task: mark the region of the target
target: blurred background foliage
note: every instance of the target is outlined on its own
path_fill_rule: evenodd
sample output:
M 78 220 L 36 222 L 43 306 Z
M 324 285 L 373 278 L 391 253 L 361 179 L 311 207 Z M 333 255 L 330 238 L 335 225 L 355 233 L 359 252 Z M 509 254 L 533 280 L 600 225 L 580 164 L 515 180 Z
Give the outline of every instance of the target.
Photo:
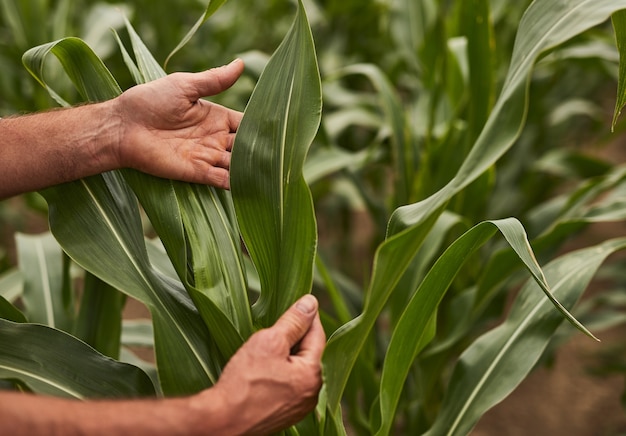
M 329 148 L 358 153 L 359 161 L 311 184 L 319 221 L 321 258 L 346 280 L 342 285 L 356 307 L 363 301 L 358 292 L 370 274 L 373 251 L 383 238 L 388 217 L 397 206 L 425 198 L 443 186 L 456 172 L 485 121 L 506 74 L 518 24 L 530 1 L 490 0 L 490 34 L 478 35 L 467 27 L 463 0 L 306 0 L 306 6 L 316 44 L 324 90 L 323 123 L 310 155 L 314 158 L 316 148 Z M 533 73 L 526 124 L 515 146 L 494 167 L 455 198 L 448 208 L 469 223 L 515 215 L 523 223 L 531 240 L 541 235 L 566 203 L 624 162 L 623 139 L 624 122 L 619 120 L 612 134 L 610 128 L 617 84 L 619 58 L 610 21 L 579 36 L 542 58 Z M 122 2 L 83 0 L 0 0 L 0 116 L 32 112 L 56 106 L 47 93 L 23 68 L 20 57 L 28 48 L 67 36 L 79 36 L 91 45 L 125 89 L 133 84 L 110 29 L 116 28 L 124 40 L 123 15 L 127 16 L 158 61 L 163 62 L 206 9 L 206 0 L 129 0 Z M 278 0 L 247 2 L 230 0 L 202 26 L 188 44 L 170 59 L 166 71 L 196 71 L 221 65 L 239 56 L 246 60 L 246 73 L 233 89 L 212 100 L 242 111 L 261 70 L 287 31 L 295 9 L 294 1 Z M 364 74 L 354 74 L 344 69 L 367 63 L 375 66 L 393 88 L 409 125 L 405 132 L 416 151 L 413 162 L 419 174 L 404 191 L 396 185 L 391 164 L 393 135 L 380 86 Z M 35 193 L 0 203 L 0 273 L 14 267 L 13 232 L 30 228 L 24 217 L 37 222 L 45 221 L 45 205 Z M 619 263 L 601 273 L 610 290 L 594 293 L 578 311 L 581 320 L 606 328 L 621 324 L 625 307 L 623 271 Z M 540 263 L 567 249 L 596 242 L 595 228 L 580 222 L 536 248 Z M 485 266 L 486 258 L 476 257 L 458 276 L 441 308 L 441 332 L 454 328 L 449 320 L 458 310 L 454 297 L 472 286 Z M 511 296 L 502 292 L 454 349 L 453 354 L 502 316 Z M 603 347 L 593 367 L 596 373 L 624 373 L 624 349 L 614 345 Z M 481 77 L 468 77 L 468 64 L 473 59 L 464 54 L 469 38 L 485 38 L 492 50 L 475 56 L 484 66 Z M 76 92 L 51 58 L 46 72 L 48 80 L 67 101 L 77 101 Z M 625 188 L 619 180 L 602 194 L 621 198 Z M 566 328 L 545 355 L 547 363 L 568 335 Z M 471 80 L 483 88 L 479 99 L 468 91 Z M 624 233 L 621 218 L 609 228 L 618 236 Z M 579 234 L 588 239 L 572 239 Z M 508 280 L 515 286 L 517 277 Z

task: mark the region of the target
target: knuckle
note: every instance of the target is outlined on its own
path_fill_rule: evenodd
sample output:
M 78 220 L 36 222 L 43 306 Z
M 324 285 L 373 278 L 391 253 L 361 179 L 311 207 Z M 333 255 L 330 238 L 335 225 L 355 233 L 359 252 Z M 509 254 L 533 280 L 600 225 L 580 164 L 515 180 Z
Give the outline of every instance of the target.
M 286 342 L 284 337 L 274 330 L 269 328 L 268 328 L 257 331 L 252 337 L 257 342 L 262 345 L 264 349 L 271 353 L 277 350 L 282 350 L 285 346 Z

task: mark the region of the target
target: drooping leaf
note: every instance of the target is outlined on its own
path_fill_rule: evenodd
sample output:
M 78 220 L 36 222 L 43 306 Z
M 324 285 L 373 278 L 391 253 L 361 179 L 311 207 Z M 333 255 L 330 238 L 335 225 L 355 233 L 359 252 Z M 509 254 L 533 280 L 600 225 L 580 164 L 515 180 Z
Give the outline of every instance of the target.
M 612 13 L 626 7 L 626 0 L 579 0 L 563 3 L 550 0 L 536 0 L 527 9 L 520 23 L 509 70 L 500 94 L 482 131 L 459 170 L 449 183 L 433 195 L 422 201 L 396 209 L 389 223 L 386 241 L 378 248 L 375 258 L 374 271 L 368 293 L 368 302 L 362 315 L 339 329 L 330 339 L 324 357 L 330 409 L 336 411 L 349 374 L 363 343 L 363 338 L 369 332 L 396 282 L 395 277 L 399 277 L 407 266 L 409 257 L 406 261 L 389 261 L 399 251 L 415 253 L 436 216 L 441 213 L 449 200 L 475 180 L 488 169 L 512 146 L 519 135 L 524 124 L 528 105 L 527 98 L 530 74 L 533 66 L 541 54 L 555 47 L 582 32 L 608 19 Z
M 478 249 L 499 230 L 542 289 L 546 292 L 549 287 L 527 241 L 525 232 L 518 220 L 510 219 L 484 222 L 475 226 L 454 242 L 438 260 L 429 272 L 406 307 L 392 336 L 385 359 L 380 388 L 381 425 L 376 434 L 383 435 L 389 433 L 403 386 L 411 365 L 418 354 L 432 338 L 435 332 L 427 328 L 430 321 L 436 317 L 437 307 L 461 267 L 472 253 Z
M 93 398 L 129 398 L 155 395 L 154 387 L 146 374 L 134 366 L 118 362 L 100 354 L 84 343 L 62 331 L 38 324 L 21 324 L 0 319 L 0 379 L 18 380 L 37 393 L 80 399 Z M 68 365 L 68 356 L 72 356 L 72 365 Z
M 40 84 L 46 88 L 51 96 L 62 106 L 71 105 L 58 95 L 47 83 L 44 78 L 44 69 L 45 61 L 50 53 L 57 57 L 68 75 L 83 97 L 90 101 L 103 101 L 115 97 L 121 93 L 121 89 L 102 61 L 85 42 L 78 38 L 68 37 L 50 43 L 35 47 L 24 53 L 22 60 L 26 68 Z
M 81 266 L 112 286 L 141 301 L 150 309 L 155 325 L 155 340 L 157 359 L 164 392 L 168 394 L 180 394 L 194 392 L 215 382 L 217 369 L 211 366 L 207 345 L 210 341 L 203 323 L 181 284 L 157 273 L 150 265 L 145 246 L 138 208 L 135 198 L 117 173 L 107 173 L 46 190 L 43 194 L 50 206 L 50 223 L 52 231 L 67 253 Z M 175 375 L 184 370 L 188 377 L 180 378 Z M 70 206 L 65 200 L 69 194 L 74 200 Z
M 536 283 L 529 281 L 515 302 L 508 317 L 504 323 L 479 338 L 463 353 L 453 373 L 441 410 L 428 435 L 466 435 L 483 414 L 509 394 L 532 369 L 563 319 L 538 291 Z M 608 240 L 600 245 L 566 254 L 547 265 L 544 269 L 548 281 L 555 284 L 551 291 L 570 310 L 607 256 L 626 247 L 626 238 Z
M 160 274 L 151 267 L 147 253 L 136 199 L 118 172 L 111 172 L 47 189 L 43 194 L 49 205 L 51 230 L 66 252 L 81 266 L 110 285 L 143 302 L 150 309 L 154 324 L 156 353 L 163 392 L 174 395 L 195 392 L 215 382 L 219 370 L 209 353 L 210 336 L 190 299 L 180 284 Z M 98 68 L 103 64 L 84 43 L 71 40 L 69 46 L 75 50 L 68 52 L 34 48 L 26 58 L 33 65 L 42 65 L 49 52 L 62 59 L 62 63 L 83 95 L 90 100 L 117 97 L 121 91 L 106 68 Z M 29 69 L 41 83 L 45 83 L 41 68 Z M 182 378 L 177 376 L 182 370 L 189 376 Z M 70 205 L 65 198 L 74 198 Z M 84 62 L 91 65 L 83 68 Z
M 303 5 L 300 1 L 297 14 L 291 29 L 268 63 L 256 86 L 247 106 L 236 137 L 231 160 L 231 189 L 241 232 L 260 277 L 262 293 L 254 307 L 255 319 L 263 326 L 271 325 L 297 298 L 311 289 L 313 266 L 317 240 L 315 219 L 311 195 L 302 174 L 304 159 L 319 126 L 321 109 L 321 87 L 313 40 Z

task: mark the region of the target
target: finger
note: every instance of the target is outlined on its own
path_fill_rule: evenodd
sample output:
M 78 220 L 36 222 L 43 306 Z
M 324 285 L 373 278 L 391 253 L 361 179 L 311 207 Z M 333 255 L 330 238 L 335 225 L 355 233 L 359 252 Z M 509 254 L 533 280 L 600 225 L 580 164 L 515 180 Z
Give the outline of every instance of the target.
M 271 329 L 277 330 L 279 334 L 284 336 L 287 340 L 290 349 L 302 340 L 311 327 L 317 313 L 318 303 L 314 296 L 307 294 L 301 298 L 294 304 L 279 318 Z
M 227 140 L 225 150 L 231 152 L 233 147 L 236 135 L 234 133 L 230 133 L 232 134 L 229 134 Z
M 298 351 L 296 355 L 301 358 L 307 359 L 313 362 L 320 362 L 326 342 L 326 336 L 318 314 L 317 313 L 310 328 L 300 342 Z
M 228 115 L 228 123 L 230 130 L 232 133 L 236 132 L 238 128 L 243 117 L 243 113 L 238 111 L 233 110 L 229 110 Z
M 217 167 L 209 167 L 209 169 L 204 175 L 199 177 L 198 183 L 207 184 L 219 188 L 226 189 L 230 189 L 229 178 L 229 171 L 225 169 Z
M 190 75 L 190 84 L 195 93 L 195 99 L 202 97 L 215 95 L 231 87 L 241 75 L 244 69 L 244 64 L 241 59 L 237 59 L 226 65 Z

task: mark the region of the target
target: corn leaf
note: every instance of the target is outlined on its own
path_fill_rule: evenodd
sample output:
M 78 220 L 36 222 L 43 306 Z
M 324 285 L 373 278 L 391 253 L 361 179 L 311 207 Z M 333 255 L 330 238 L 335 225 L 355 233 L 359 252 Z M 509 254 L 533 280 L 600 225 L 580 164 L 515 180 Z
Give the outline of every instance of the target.
M 468 136 L 471 141 L 475 141 L 487 119 L 494 99 L 495 87 L 493 57 L 492 53 L 494 44 L 493 35 L 493 25 L 490 15 L 489 0 L 470 0 L 461 3 L 461 30 L 468 40 L 467 50 L 469 66 L 469 84 L 470 97 Z
M 9 301 L 0 295 L 0 318 L 10 321 L 22 323 L 27 322 L 25 315 Z
M 19 233 L 15 235 L 19 267 L 24 279 L 24 287 L 22 298 L 27 318 L 32 322 L 46 325 L 67 331 L 71 331 L 74 319 L 73 311 L 74 305 L 72 294 L 66 284 L 63 261 L 63 252 L 50 233 L 45 233 L 41 235 L 30 235 Z
M 155 390 L 149 377 L 141 370 L 134 366 L 118 362 L 98 353 L 86 344 L 59 330 L 37 324 L 21 324 L 0 319 L 0 379 L 18 380 L 35 393 L 80 399 L 93 398 L 129 398 L 155 395 Z M 72 356 L 72 365 L 68 365 L 68 356 Z
M 154 324 L 156 353 L 163 393 L 178 395 L 197 391 L 214 383 L 222 365 L 209 351 L 213 342 L 200 316 L 181 284 L 162 275 L 152 268 L 148 258 L 136 198 L 118 172 L 111 172 L 45 190 L 43 194 L 49 204 L 51 230 L 67 253 L 81 266 L 112 286 L 141 301 L 150 309 Z M 108 71 L 89 47 L 70 38 L 56 43 L 64 47 L 68 39 L 71 51 L 32 50 L 26 59 L 34 65 L 42 65 L 49 51 L 62 58 L 61 62 L 83 96 L 90 101 L 118 96 L 121 91 Z M 158 70 L 145 58 L 139 64 L 145 66 L 144 77 Z M 177 377 L 182 371 L 189 376 L 184 378 Z M 75 200 L 71 205 L 65 199 L 69 197 Z M 43 77 L 37 76 L 39 82 L 44 82 Z M 35 74 L 39 69 L 30 69 Z
M 164 63 L 166 67 L 168 63 L 172 56 L 173 56 L 190 41 L 200 27 L 228 0 L 209 0 L 205 11 L 179 43 L 172 51 L 168 56 Z
M 44 69 L 45 61 L 50 53 L 57 57 L 68 75 L 83 97 L 90 101 L 103 101 L 115 97 L 121 93 L 121 89 L 104 64 L 88 45 L 79 38 L 69 37 L 30 49 L 23 55 L 22 60 L 26 68 L 60 105 L 69 107 L 69 103 L 62 98 L 51 88 L 47 84 L 44 78 Z
M 73 331 L 74 336 L 90 345 L 101 353 L 114 359 L 119 359 L 120 351 L 120 343 L 122 324 L 122 312 L 126 300 L 126 296 L 110 285 L 89 273 L 85 271 L 83 290 L 80 303 L 80 307 Z
M 124 171 L 126 180 L 132 187 L 164 244 L 177 272 L 213 336 L 221 354 L 220 365 L 225 364 L 227 360 L 253 332 L 252 319 L 247 294 L 245 270 L 231 199 L 228 193 L 215 188 L 160 179 L 134 171 Z M 128 21 L 127 26 L 130 35 L 139 73 L 144 81 L 155 80 L 166 75 Z M 188 264 L 193 274 L 188 275 Z
M 408 304 L 393 333 L 384 363 L 380 389 L 380 403 L 382 422 L 377 434 L 381 435 L 389 433 L 404 384 L 411 365 L 419 353 L 432 338 L 435 332 L 427 328 L 430 321 L 436 317 L 437 307 L 459 270 L 471 254 L 482 246 L 499 230 L 542 289 L 549 287 L 530 249 L 523 226 L 516 219 L 510 218 L 503 220 L 483 222 L 472 228 L 453 243 L 437 261 L 420 285 Z
M 623 108 L 626 104 L 626 11 L 618 11 L 612 15 L 612 21 L 615 32 L 617 47 L 620 55 L 618 88 L 617 92 L 617 96 L 612 125 L 612 129 L 613 131 Z
M 508 74 L 501 92 L 483 129 L 461 167 L 451 181 L 435 194 L 422 201 L 396 209 L 389 222 L 386 241 L 377 249 L 371 283 L 368 292 L 368 301 L 362 315 L 337 330 L 329 341 L 324 357 L 330 410 L 336 413 L 342 393 L 353 365 L 363 345 L 364 340 L 382 309 L 398 279 L 406 268 L 434 221 L 433 217 L 440 214 L 449 200 L 475 180 L 495 163 L 513 144 L 519 135 L 524 124 L 528 105 L 528 87 L 533 66 L 541 54 L 555 47 L 582 32 L 608 19 L 612 13 L 626 7 L 626 0 L 575 0 L 565 4 L 546 0 L 537 0 L 529 6 L 521 20 Z M 405 253 L 401 260 L 398 251 Z M 567 315 L 570 321 L 575 322 L 571 315 Z
M 391 130 L 391 151 L 394 164 L 394 192 L 396 197 L 393 204 L 395 207 L 406 204 L 410 201 L 414 176 L 418 168 L 418 149 L 407 125 L 405 110 L 399 97 L 392 84 L 378 66 L 370 64 L 356 64 L 345 68 L 340 72 L 345 75 L 358 74 L 367 77 L 379 94 L 382 108 Z
M 210 368 L 208 348 L 209 338 L 201 320 L 181 285 L 157 273 L 150 265 L 143 239 L 143 232 L 135 198 L 117 173 L 108 173 L 68 184 L 42 192 L 50 207 L 50 224 L 53 232 L 67 253 L 81 266 L 114 287 L 143 302 L 150 309 L 155 325 L 155 340 L 157 357 L 164 393 L 178 393 L 193 392 L 215 381 L 216 368 Z M 189 380 L 177 378 L 175 374 L 183 369 L 189 376 Z M 70 206 L 64 199 L 69 195 L 75 200 Z
M 18 268 L 14 268 L 0 274 L 0 295 L 8 301 L 13 302 L 22 295 L 23 291 L 24 281 L 23 277 L 21 273 Z
M 321 87 L 313 40 L 303 5 L 299 1 L 299 7 L 292 27 L 270 59 L 257 84 L 247 106 L 237 134 L 232 154 L 231 169 L 231 190 L 242 236 L 260 277 L 262 293 L 253 309 L 256 320 L 263 326 L 271 325 L 298 297 L 311 291 L 314 259 L 317 240 L 315 217 L 311 195 L 303 176 L 303 165 L 309 147 L 319 126 L 321 111 Z
M 463 353 L 453 373 L 441 410 L 428 435 L 464 435 L 468 433 L 483 413 L 499 402 L 516 387 L 535 365 L 556 329 L 564 320 L 540 294 L 535 282 L 528 282 L 515 302 L 506 321 L 477 340 Z M 599 245 L 567 254 L 548 264 L 544 269 L 547 278 L 554 286 L 551 291 L 568 309 L 574 305 L 600 266 L 609 255 L 626 247 L 626 239 L 622 238 L 607 241 Z

